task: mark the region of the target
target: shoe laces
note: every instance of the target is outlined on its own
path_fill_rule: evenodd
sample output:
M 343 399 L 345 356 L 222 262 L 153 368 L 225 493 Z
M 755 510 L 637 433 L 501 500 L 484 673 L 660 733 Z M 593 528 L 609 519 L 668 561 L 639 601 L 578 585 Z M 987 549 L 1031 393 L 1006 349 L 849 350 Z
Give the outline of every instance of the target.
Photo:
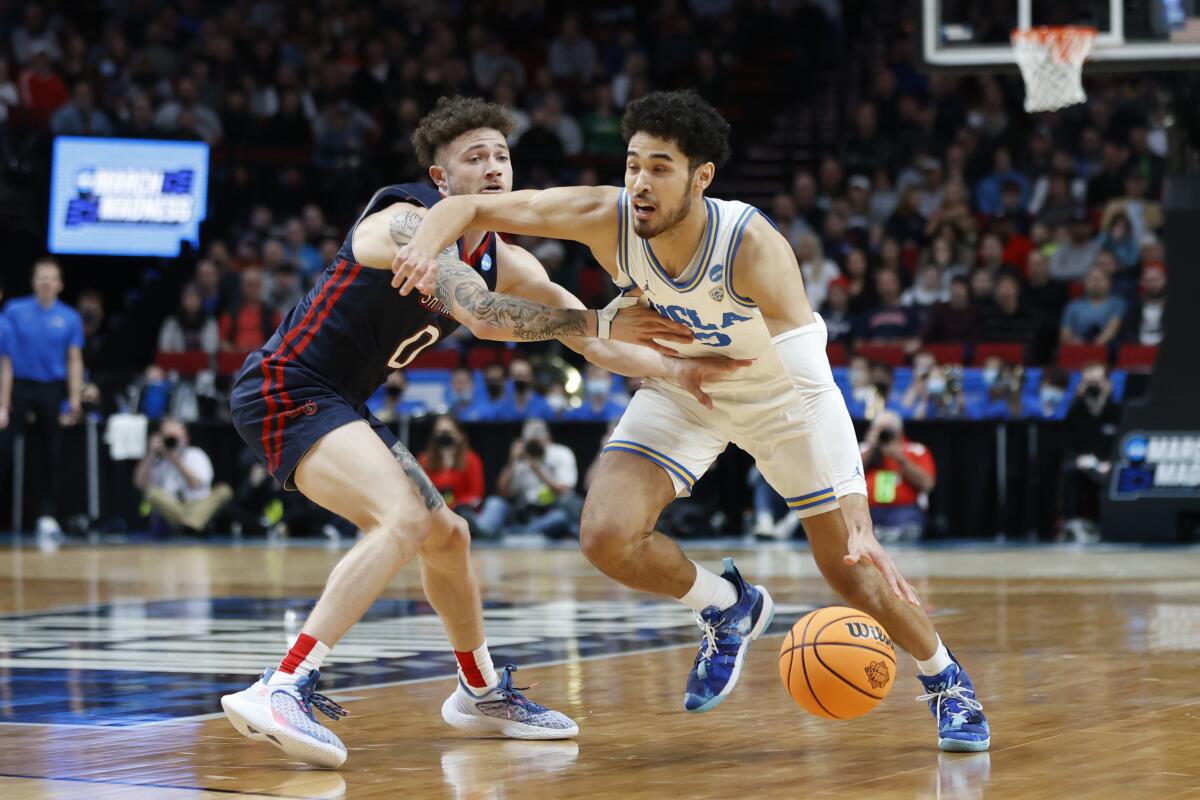
M 955 683 L 943 690 L 936 692 L 931 692 L 918 696 L 916 700 L 925 702 L 937 700 L 937 714 L 940 719 L 944 704 L 951 719 L 956 725 L 961 725 L 969 721 L 970 717 L 983 710 L 982 704 L 975 699 L 971 690 L 959 683 Z
M 311 708 L 319 710 L 330 719 L 336 721 L 343 717 L 349 716 L 349 712 L 336 702 L 324 695 L 314 691 L 319 672 L 313 671 L 308 679 L 296 687 L 302 701 L 308 710 L 308 715 L 312 717 Z
M 515 665 L 510 664 L 505 666 L 504 671 L 496 690 L 506 703 L 524 707 L 534 714 L 543 713 L 546 709 L 523 695 L 522 692 L 533 688 L 538 684 L 534 683 L 526 687 L 513 687 L 512 682 L 512 673 L 518 669 Z M 511 717 L 512 712 L 510 708 L 506 713 Z
M 703 613 L 696 613 L 696 621 L 702 633 L 702 648 L 698 656 L 698 660 L 710 660 L 719 653 L 718 642 L 719 633 L 716 625 L 708 620 Z M 714 618 L 719 619 L 719 615 L 713 614 Z

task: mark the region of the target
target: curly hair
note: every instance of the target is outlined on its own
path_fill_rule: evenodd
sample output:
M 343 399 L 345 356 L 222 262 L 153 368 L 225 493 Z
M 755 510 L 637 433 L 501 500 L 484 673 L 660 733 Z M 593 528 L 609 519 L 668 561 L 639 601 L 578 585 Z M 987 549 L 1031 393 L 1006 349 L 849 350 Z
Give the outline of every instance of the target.
M 475 97 L 454 96 L 439 98 L 434 108 L 420 122 L 411 139 L 421 169 L 427 169 L 435 163 L 438 149 L 469 131 L 481 128 L 495 129 L 506 138 L 514 130 L 515 122 L 510 112 L 501 106 Z
M 688 158 L 690 170 L 710 161 L 720 167 L 731 155 L 729 143 L 730 126 L 715 108 L 692 90 L 652 92 L 628 104 L 622 122 L 622 134 L 627 141 L 639 132 L 673 141 Z

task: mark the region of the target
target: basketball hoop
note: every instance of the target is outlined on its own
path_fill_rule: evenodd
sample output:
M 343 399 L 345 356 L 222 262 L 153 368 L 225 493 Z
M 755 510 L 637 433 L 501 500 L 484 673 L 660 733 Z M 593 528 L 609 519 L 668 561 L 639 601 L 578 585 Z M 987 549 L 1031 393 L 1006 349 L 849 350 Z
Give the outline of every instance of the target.
M 1011 36 L 1015 59 L 1021 71 L 1026 88 L 1024 108 L 1028 112 L 1052 111 L 1087 101 L 1082 85 L 1082 66 L 1092 47 L 1097 35 L 1096 28 L 1077 26 L 1042 26 L 1012 31 Z

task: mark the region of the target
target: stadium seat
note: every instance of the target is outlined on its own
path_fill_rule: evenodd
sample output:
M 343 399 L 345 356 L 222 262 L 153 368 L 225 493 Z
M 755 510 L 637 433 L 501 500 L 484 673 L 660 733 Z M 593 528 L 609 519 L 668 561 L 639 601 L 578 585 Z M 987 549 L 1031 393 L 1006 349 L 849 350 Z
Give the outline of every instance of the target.
M 420 353 L 407 365 L 407 369 L 453 369 L 458 367 L 462 361 L 459 351 L 455 349 L 430 349 Z
M 981 343 L 975 346 L 971 363 L 976 366 L 982 365 L 985 360 L 992 357 L 998 357 L 1002 362 L 1012 365 L 1021 365 L 1024 361 L 1024 345 L 1020 343 Z
M 939 364 L 964 364 L 964 345 L 960 343 L 926 343 L 918 351 L 931 354 Z
M 906 362 L 906 357 L 902 345 L 880 345 L 864 344 L 856 347 L 856 354 L 862 356 L 875 363 L 880 363 L 895 367 L 903 366 Z
M 848 357 L 846 347 L 842 344 L 838 342 L 830 342 L 827 346 L 827 356 L 832 367 L 840 367 L 845 366 L 848 362 Z
M 248 354 L 244 352 L 235 352 L 223 351 L 218 353 L 217 360 L 217 370 L 220 375 L 225 376 L 236 375 L 240 370 Z
M 1071 370 L 1079 370 L 1089 363 L 1096 362 L 1107 365 L 1109 358 L 1108 348 L 1104 345 L 1082 345 L 1064 344 L 1060 346 L 1057 363 L 1061 367 Z
M 1125 344 L 1120 347 L 1117 356 L 1116 367 L 1136 371 L 1149 371 L 1153 369 L 1157 354 L 1157 347 L 1134 344 Z
M 470 369 L 477 370 L 496 363 L 506 365 L 512 360 L 512 351 L 505 348 L 488 346 L 473 346 L 467 352 L 466 366 Z
M 155 358 L 155 364 L 165 371 L 174 372 L 183 377 L 193 377 L 198 373 L 211 367 L 211 359 L 208 353 L 201 351 L 188 351 L 186 352 L 157 352 Z

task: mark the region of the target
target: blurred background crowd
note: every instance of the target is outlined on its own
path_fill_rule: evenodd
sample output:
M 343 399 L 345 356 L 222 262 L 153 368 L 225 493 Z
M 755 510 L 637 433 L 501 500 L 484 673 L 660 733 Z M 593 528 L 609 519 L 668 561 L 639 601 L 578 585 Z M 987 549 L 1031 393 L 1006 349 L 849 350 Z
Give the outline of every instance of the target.
M 531 0 L 502 2 L 108 0 L 104 3 L 0 2 L 0 215 L 7 239 L 0 277 L 9 296 L 23 294 L 44 247 L 50 146 L 58 135 L 202 139 L 213 148 L 209 209 L 200 248 L 173 259 L 62 258 L 63 300 L 79 314 L 85 375 L 78 402 L 97 418 L 123 412 L 204 425 L 228 419 L 223 390 L 245 352 L 259 345 L 334 256 L 348 225 L 377 186 L 422 179 L 409 138 L 419 119 L 442 94 L 476 94 L 504 104 L 519 121 L 511 137 L 516 188 L 621 182 L 624 146 L 619 130 L 623 106 L 653 88 L 695 87 L 733 124 L 735 157 L 718 175 L 713 193 L 758 204 L 791 240 L 810 298 L 830 326 L 830 360 L 853 415 L 864 422 L 864 451 L 905 458 L 878 438 L 882 429 L 901 441 L 904 422 L 940 419 L 1082 420 L 1098 432 L 1070 449 L 1071 465 L 1089 447 L 1105 459 L 1098 422 L 1124 397 L 1128 373 L 1149 369 L 1161 338 L 1167 281 L 1162 234 L 1168 88 L 1151 77 L 1133 73 L 1088 80 L 1089 102 L 1055 114 L 1025 115 L 1017 77 L 924 75 L 914 61 L 914 32 L 905 10 L 856 0 L 685 0 L 587 5 Z M 371 403 L 386 422 L 440 414 L 421 458 L 487 536 L 520 529 L 569 536 L 574 492 L 586 486 L 586 464 L 567 463 L 544 424 L 520 435 L 500 464 L 478 465 L 459 424 L 581 421 L 601 425 L 616 418 L 636 385 L 582 364 L 557 343 L 506 349 L 455 336 L 388 381 Z M 580 246 L 559 241 L 522 241 L 557 280 L 595 308 L 612 296 L 611 282 Z M 921 507 L 933 486 L 895 460 L 888 473 L 915 487 L 910 505 Z M 271 481 L 247 463 L 227 479 L 242 496 Z M 270 514 L 252 514 L 249 525 L 276 530 L 284 514 L 277 492 L 263 490 Z M 765 496 L 744 510 L 760 534 L 777 528 Z M 1070 520 L 1086 512 L 1060 507 L 1058 517 Z

